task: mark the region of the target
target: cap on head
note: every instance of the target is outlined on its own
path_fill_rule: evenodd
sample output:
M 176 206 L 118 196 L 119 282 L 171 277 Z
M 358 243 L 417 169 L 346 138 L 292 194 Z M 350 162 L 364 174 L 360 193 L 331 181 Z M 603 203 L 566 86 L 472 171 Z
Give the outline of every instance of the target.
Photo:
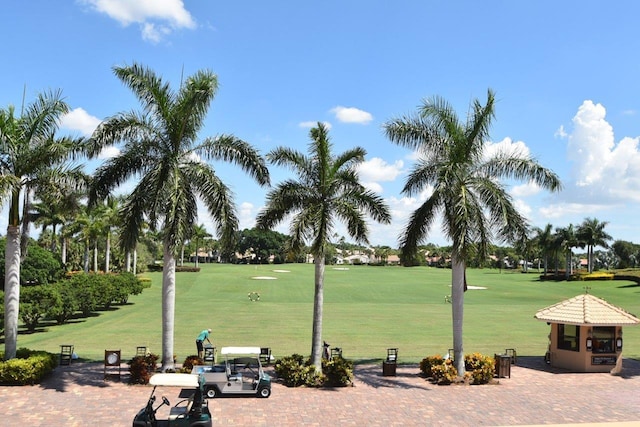
M 213 331 L 209 328 L 208 331 L 210 333 Z

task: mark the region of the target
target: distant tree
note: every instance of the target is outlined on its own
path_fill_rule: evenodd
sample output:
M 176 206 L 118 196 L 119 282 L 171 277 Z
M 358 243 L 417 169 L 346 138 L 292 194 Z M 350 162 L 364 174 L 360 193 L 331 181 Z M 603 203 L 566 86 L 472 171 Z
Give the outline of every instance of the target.
M 590 274 L 593 270 L 593 251 L 595 246 L 600 246 L 604 248 L 608 248 L 608 242 L 613 238 L 603 230 L 609 223 L 605 221 L 601 222 L 594 218 L 586 218 L 578 227 L 577 232 L 578 238 L 587 245 L 588 257 L 588 270 Z
M 638 253 L 640 249 L 640 245 L 638 245 L 628 241 L 615 240 L 611 247 L 618 261 L 617 268 L 623 268 L 636 267 L 632 260 L 633 256 Z
M 250 251 L 256 256 L 255 262 L 267 263 L 271 255 L 277 256 L 283 259 L 286 250 L 285 246 L 288 240 L 288 236 L 272 230 L 267 230 L 256 228 L 242 230 L 239 234 L 237 246 L 238 252 L 243 253 Z

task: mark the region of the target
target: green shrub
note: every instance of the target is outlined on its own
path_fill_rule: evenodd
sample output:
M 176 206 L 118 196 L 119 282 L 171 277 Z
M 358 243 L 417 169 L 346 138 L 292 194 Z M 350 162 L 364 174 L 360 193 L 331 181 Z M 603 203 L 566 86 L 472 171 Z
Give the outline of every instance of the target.
M 276 374 L 283 382 L 287 387 L 295 387 L 304 385 L 308 382 L 309 376 L 316 370 L 311 366 L 305 365 L 303 356 L 299 354 L 292 354 L 294 355 L 284 357 L 276 361 L 274 365 L 274 369 Z
M 52 303 L 47 313 L 47 317 L 55 320 L 59 324 L 65 324 L 71 319 L 75 312 L 79 310 L 79 305 L 74 288 L 68 285 L 68 281 L 61 281 L 51 286 L 53 294 Z
M 148 384 L 149 380 L 156 370 L 156 366 L 159 356 L 154 354 L 149 354 L 145 356 L 135 356 L 129 363 L 130 383 L 135 384 Z
M 472 384 L 487 384 L 493 379 L 495 371 L 495 359 L 489 356 L 485 356 L 479 353 L 474 353 L 465 356 L 465 369 L 470 375 Z
M 322 359 L 322 373 L 316 373 L 315 367 L 311 365 L 310 359 L 304 360 L 304 356 L 297 354 L 292 355 L 284 357 L 275 362 L 274 367 L 276 374 L 283 382 L 286 386 L 293 387 L 302 386 L 319 387 L 328 386 L 326 387 L 345 386 L 352 384 L 353 378 L 353 362 L 342 358 L 335 358 L 331 360 Z
M 37 285 L 35 286 L 29 286 L 22 289 L 20 297 L 19 312 L 20 317 L 29 331 L 34 331 L 42 318 L 46 317 L 52 306 L 56 305 L 58 295 L 55 290 L 51 285 Z
M 6 361 L 0 363 L 0 384 L 9 385 L 32 385 L 38 383 L 45 377 L 52 372 L 57 365 L 58 355 L 42 351 L 33 351 L 25 348 L 17 349 L 16 358 Z
M 328 386 L 335 387 L 351 385 L 353 382 L 353 361 L 348 360 L 341 357 L 337 357 L 330 360 L 323 359 L 322 364 L 322 369 L 323 373 L 326 378 L 323 385 Z

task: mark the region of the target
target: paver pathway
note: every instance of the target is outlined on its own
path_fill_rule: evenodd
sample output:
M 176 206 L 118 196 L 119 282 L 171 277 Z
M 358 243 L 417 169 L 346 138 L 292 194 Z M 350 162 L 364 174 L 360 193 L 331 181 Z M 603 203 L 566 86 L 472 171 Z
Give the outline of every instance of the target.
M 622 375 L 565 373 L 550 370 L 539 357 L 519 357 L 517 365 L 511 367 L 511 378 L 500 378 L 499 384 L 478 386 L 435 386 L 420 377 L 417 366 L 398 366 L 396 377 L 382 377 L 380 365 L 356 365 L 354 387 L 331 389 L 287 388 L 275 382 L 271 398 L 266 399 L 249 397 L 221 398 L 208 401 L 216 425 L 237 426 L 495 426 L 545 424 L 616 423 L 615 425 L 640 425 L 640 361 L 624 360 Z M 103 364 L 75 363 L 70 366 L 58 367 L 52 376 L 38 386 L 0 387 L 1 426 L 130 426 L 135 413 L 144 406 L 151 391 L 151 386 L 128 385 L 124 374 L 121 381 L 103 381 Z M 167 389 L 162 391 L 173 403 L 177 402 L 177 390 Z

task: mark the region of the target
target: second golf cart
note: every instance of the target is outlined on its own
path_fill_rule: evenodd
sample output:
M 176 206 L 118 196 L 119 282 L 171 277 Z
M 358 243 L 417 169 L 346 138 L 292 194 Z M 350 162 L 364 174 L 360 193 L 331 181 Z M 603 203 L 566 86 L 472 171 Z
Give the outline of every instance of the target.
M 205 381 L 204 388 L 206 396 L 210 398 L 219 397 L 223 395 L 240 395 L 251 394 L 267 399 L 271 393 L 271 377 L 264 372 L 260 360 L 260 347 L 222 347 L 221 354 L 225 359 L 223 364 L 209 366 L 205 365 L 197 365 L 193 367 L 192 374 L 202 374 Z

